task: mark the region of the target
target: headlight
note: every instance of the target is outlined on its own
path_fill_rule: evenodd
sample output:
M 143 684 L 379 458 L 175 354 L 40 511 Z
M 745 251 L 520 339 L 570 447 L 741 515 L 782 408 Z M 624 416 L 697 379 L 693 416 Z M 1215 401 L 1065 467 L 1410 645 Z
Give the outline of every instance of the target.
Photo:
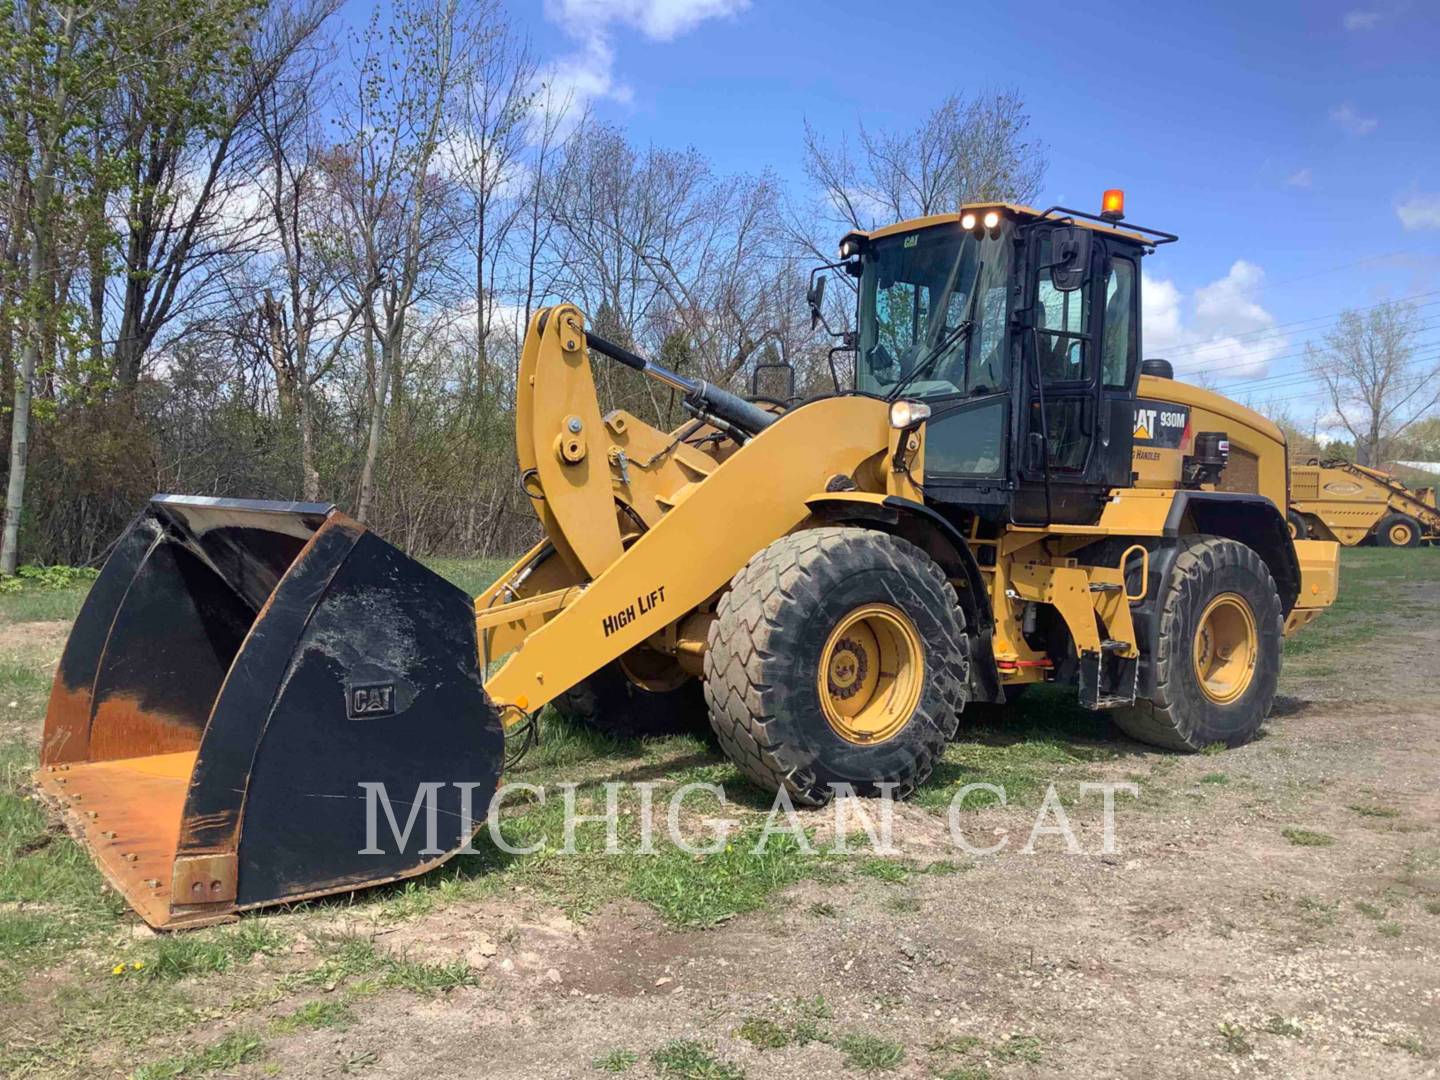
M 931 414 L 930 407 L 924 403 L 902 399 L 894 402 L 890 405 L 889 418 L 890 424 L 894 429 L 904 430 L 915 426 L 929 418 Z
M 848 237 L 840 243 L 839 254 L 841 260 L 851 258 L 859 253 L 859 241 L 854 238 Z
M 977 219 L 973 213 L 964 213 L 961 218 L 961 223 L 962 229 L 968 231 L 974 228 Z
M 989 211 L 984 215 L 983 223 L 986 229 L 993 229 L 998 226 L 1000 219 L 999 214 L 995 211 Z

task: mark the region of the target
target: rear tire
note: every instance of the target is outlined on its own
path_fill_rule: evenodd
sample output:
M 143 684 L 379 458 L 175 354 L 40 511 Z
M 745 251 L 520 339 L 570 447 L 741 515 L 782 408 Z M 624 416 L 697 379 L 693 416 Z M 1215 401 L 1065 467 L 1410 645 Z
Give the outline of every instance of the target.
M 1381 520 L 1376 528 L 1375 536 L 1377 545 L 1385 547 L 1414 547 L 1420 545 L 1421 529 L 1417 521 L 1407 515 L 1393 512 Z
M 637 683 L 627 674 L 620 660 L 606 665 L 551 703 L 562 717 L 622 738 L 637 738 L 703 731 L 705 724 L 705 700 L 699 679 L 689 676 L 667 689 L 650 689 Z
M 1309 531 L 1306 519 L 1297 511 L 1292 509 L 1287 512 L 1287 523 L 1292 540 L 1308 540 Z
M 1283 619 L 1278 591 L 1263 559 L 1252 549 L 1234 540 L 1210 536 L 1189 537 L 1175 562 L 1161 600 L 1159 635 L 1151 654 L 1155 670 L 1155 697 L 1115 711 L 1113 718 L 1122 731 L 1141 742 L 1177 751 L 1197 751 L 1217 743 L 1233 748 L 1254 738 L 1273 704 L 1283 648 Z
M 708 637 L 704 683 L 711 723 L 726 754 L 747 777 L 768 791 L 785 787 L 796 801 L 821 806 L 833 797 L 832 784 L 848 783 L 861 795 L 876 795 L 886 783 L 895 797 L 905 797 L 927 778 L 955 729 L 968 697 L 969 641 L 955 593 L 939 566 L 917 547 L 901 539 L 863 528 L 823 527 L 787 535 L 752 557 L 721 599 Z

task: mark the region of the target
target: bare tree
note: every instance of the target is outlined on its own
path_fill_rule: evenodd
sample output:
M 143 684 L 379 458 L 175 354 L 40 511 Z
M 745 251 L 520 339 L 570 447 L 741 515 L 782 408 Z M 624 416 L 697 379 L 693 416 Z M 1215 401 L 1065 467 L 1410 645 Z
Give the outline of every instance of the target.
M 257 26 L 248 0 L 230 0 L 200 8 L 204 25 L 155 47 L 146 67 L 123 81 L 115 121 L 128 172 L 120 191 L 125 201 L 120 258 L 124 276 L 114 360 L 119 383 L 132 387 L 158 334 L 182 308 L 193 315 L 210 290 L 223 285 L 222 270 L 231 258 L 252 246 L 256 214 L 245 206 L 247 165 L 264 153 L 253 118 L 258 101 L 283 77 L 295 56 L 339 4 L 339 0 L 311 0 L 295 5 L 276 5 Z M 163 22 L 170 17 L 167 5 L 139 6 L 135 16 Z
M 358 317 L 360 308 L 340 302 L 344 251 L 327 236 L 329 202 L 317 116 L 322 88 L 320 55 L 312 54 L 304 65 L 297 64 L 288 77 L 269 86 L 260 96 L 255 111 L 257 131 L 266 152 L 262 170 L 251 179 L 265 212 L 262 282 L 259 288 L 247 278 L 239 279 L 242 291 L 261 294 L 255 315 L 266 358 L 273 372 L 283 419 L 294 424 L 299 436 L 302 497 L 313 502 L 320 497 L 320 477 L 316 464 L 311 399 L 315 387 L 331 371 Z M 232 294 L 232 307 L 248 308 L 250 300 Z
M 1415 358 L 1415 341 L 1419 326 L 1414 306 L 1403 301 L 1376 306 L 1365 313 L 1346 311 L 1319 348 L 1307 344 L 1306 361 L 1309 370 L 1324 383 L 1337 421 L 1352 435 L 1359 463 L 1378 468 L 1384 460 L 1384 446 L 1426 415 L 1440 400 L 1440 360 Z
M 1028 137 L 1029 117 L 1017 90 L 980 93 L 970 98 L 955 93 L 946 98 L 915 128 L 898 131 L 875 131 L 860 125 L 856 134 L 858 155 L 845 136 L 833 147 L 807 122 L 804 137 L 805 169 L 810 180 L 819 191 L 830 222 L 846 228 L 862 228 L 908 218 L 952 211 L 965 202 L 992 200 L 1030 202 L 1039 192 L 1046 166 L 1044 146 Z
M 398 393 L 402 386 L 407 324 L 422 291 L 427 272 L 436 270 L 438 250 L 444 234 L 447 182 L 431 169 L 447 131 L 447 118 L 468 31 L 458 15 L 458 0 L 408 0 L 391 8 L 386 25 L 376 15 L 368 26 L 351 100 L 342 111 L 348 138 L 331 160 L 331 182 L 335 187 L 343 226 L 354 239 L 349 252 L 350 303 L 359 312 L 367 371 L 371 373 L 371 405 L 356 517 L 364 522 L 373 505 L 375 472 L 392 378 Z
M 475 346 L 477 393 L 483 395 L 488 361 L 488 347 L 500 294 L 499 284 L 511 232 L 524 205 L 511 190 L 523 180 L 524 154 L 534 122 L 536 62 L 527 42 L 516 35 L 495 0 L 483 0 L 473 18 L 472 36 L 456 74 L 456 125 L 446 149 L 467 196 L 469 227 L 461 230 L 474 263 Z

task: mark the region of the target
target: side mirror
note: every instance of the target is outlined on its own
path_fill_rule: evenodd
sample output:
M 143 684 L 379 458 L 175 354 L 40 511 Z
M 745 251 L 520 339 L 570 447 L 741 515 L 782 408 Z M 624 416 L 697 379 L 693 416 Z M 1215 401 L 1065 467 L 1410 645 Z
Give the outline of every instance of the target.
M 1088 230 L 1077 226 L 1057 227 L 1051 234 L 1051 258 L 1050 277 L 1053 287 L 1064 292 L 1073 291 L 1083 286 L 1089 267 L 1092 233 Z
M 787 361 L 758 363 L 752 371 L 750 386 L 750 397 L 755 398 L 767 397 L 784 402 L 794 401 L 795 397 L 795 373 L 793 365 Z M 768 371 L 780 372 L 784 380 L 784 392 L 772 395 L 765 395 L 761 393 L 760 381 L 762 372 Z
M 826 287 L 827 275 L 820 274 L 813 282 L 807 292 L 806 297 L 811 317 L 811 330 L 813 331 L 821 324 L 823 317 L 823 301 Z

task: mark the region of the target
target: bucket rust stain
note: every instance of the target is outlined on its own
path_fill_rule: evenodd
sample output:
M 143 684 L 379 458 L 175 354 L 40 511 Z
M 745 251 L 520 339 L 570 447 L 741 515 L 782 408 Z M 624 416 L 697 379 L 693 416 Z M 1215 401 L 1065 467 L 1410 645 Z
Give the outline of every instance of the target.
M 145 708 L 136 696 L 125 694 L 115 694 L 98 703 L 90 733 L 88 760 L 102 761 L 196 750 L 204 730 L 189 718 L 169 715 Z

